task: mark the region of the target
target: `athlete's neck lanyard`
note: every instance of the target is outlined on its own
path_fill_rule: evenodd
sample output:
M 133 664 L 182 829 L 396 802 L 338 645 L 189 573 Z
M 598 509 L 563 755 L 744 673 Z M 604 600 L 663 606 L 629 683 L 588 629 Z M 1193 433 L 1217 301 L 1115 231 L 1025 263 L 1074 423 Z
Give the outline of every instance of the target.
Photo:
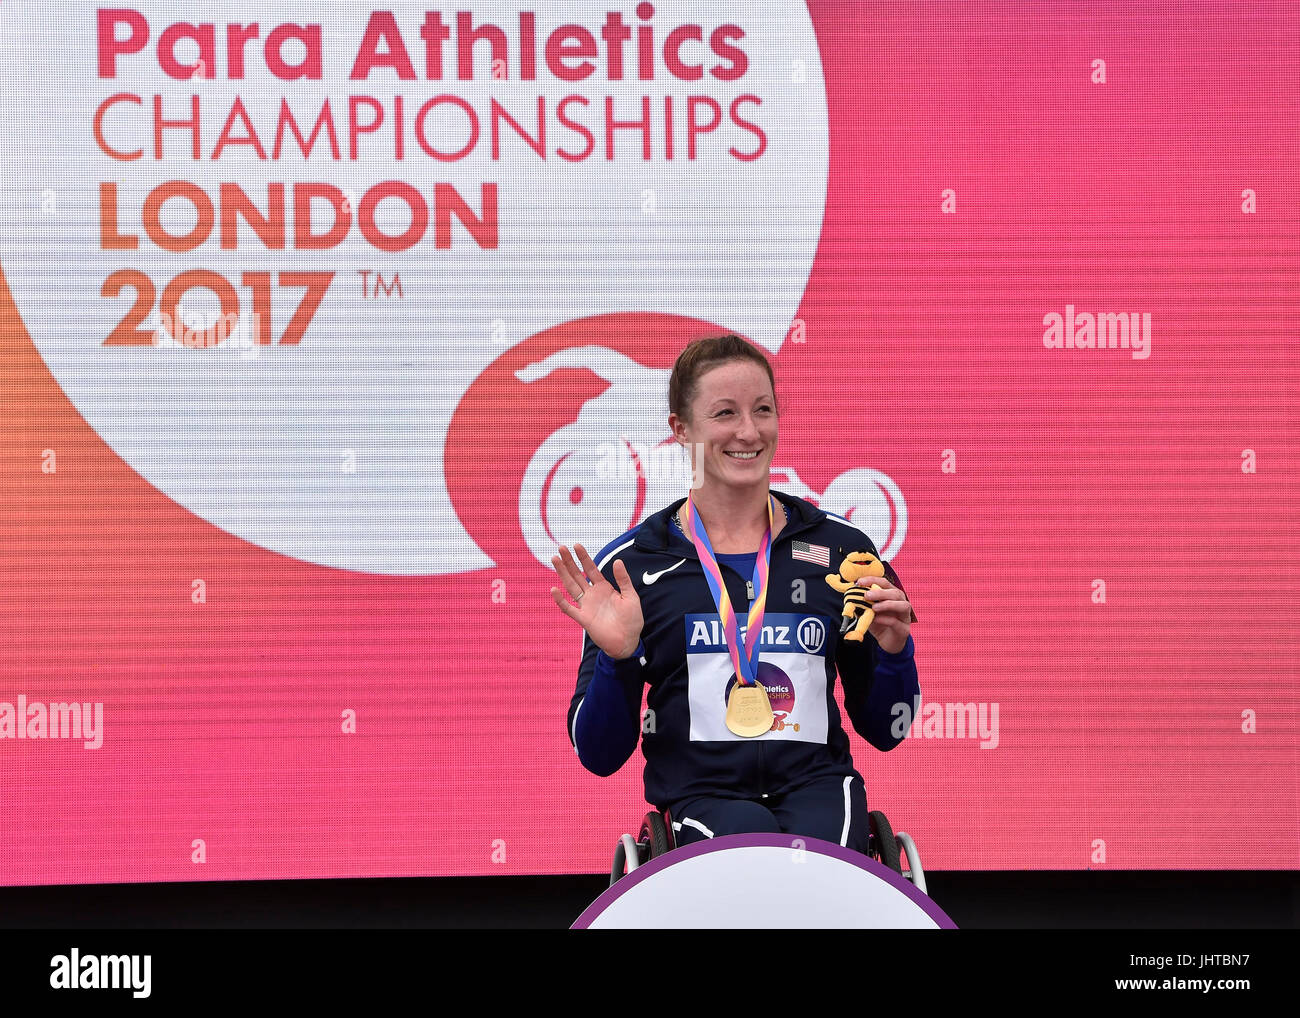
M 759 660 L 758 648 L 768 589 L 771 543 L 774 529 L 775 499 L 770 493 L 767 501 L 768 525 L 755 560 L 752 584 L 755 595 L 749 609 L 743 657 L 741 653 L 737 618 L 724 579 L 704 526 L 689 492 L 681 519 L 684 533 L 694 544 L 716 605 L 738 682 L 744 686 L 756 685 Z

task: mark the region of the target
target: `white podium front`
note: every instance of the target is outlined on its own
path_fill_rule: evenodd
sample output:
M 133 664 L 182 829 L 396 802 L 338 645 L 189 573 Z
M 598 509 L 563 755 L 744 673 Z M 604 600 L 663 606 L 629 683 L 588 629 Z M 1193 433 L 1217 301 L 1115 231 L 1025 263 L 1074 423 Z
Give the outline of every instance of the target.
M 956 924 L 927 896 L 900 875 L 865 855 L 819 839 L 781 833 L 727 835 L 678 848 L 639 866 L 601 894 L 573 925 L 572 929 L 721 928 L 956 928 Z

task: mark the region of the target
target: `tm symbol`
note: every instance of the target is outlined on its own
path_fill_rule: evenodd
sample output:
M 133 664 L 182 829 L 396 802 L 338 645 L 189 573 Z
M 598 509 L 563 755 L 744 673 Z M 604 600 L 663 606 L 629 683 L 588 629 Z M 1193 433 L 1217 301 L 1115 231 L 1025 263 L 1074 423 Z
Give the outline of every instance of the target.
M 357 270 L 357 274 L 361 277 L 363 299 L 380 299 L 381 291 L 386 298 L 392 298 L 395 294 L 397 298 L 405 298 L 399 273 L 394 273 L 391 282 L 386 282 L 380 272 L 371 270 Z M 375 277 L 373 287 L 370 282 L 371 275 Z

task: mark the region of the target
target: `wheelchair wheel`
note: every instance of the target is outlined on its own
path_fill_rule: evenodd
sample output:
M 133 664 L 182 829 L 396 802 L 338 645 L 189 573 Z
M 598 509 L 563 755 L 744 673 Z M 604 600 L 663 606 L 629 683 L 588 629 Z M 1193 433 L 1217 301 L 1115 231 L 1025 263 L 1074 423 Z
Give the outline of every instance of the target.
M 672 845 L 667 824 L 662 814 L 656 811 L 646 814 L 637 840 L 639 845 L 644 845 L 648 848 L 647 860 L 663 855 L 671 849 Z
M 900 855 L 897 841 L 888 820 L 881 811 L 869 811 L 870 831 L 870 844 L 869 855 L 876 858 L 885 866 L 902 875 Z

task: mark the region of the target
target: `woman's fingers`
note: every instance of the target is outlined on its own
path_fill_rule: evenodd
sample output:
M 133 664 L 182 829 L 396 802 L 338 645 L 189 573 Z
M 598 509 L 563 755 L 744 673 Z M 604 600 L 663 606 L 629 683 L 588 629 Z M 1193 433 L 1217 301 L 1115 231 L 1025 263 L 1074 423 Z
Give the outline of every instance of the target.
M 910 604 L 905 601 L 879 601 L 870 603 L 872 608 L 878 616 L 910 621 Z
M 871 598 L 868 603 L 878 616 L 900 620 L 910 623 L 911 615 L 911 605 L 902 592 L 896 589 L 885 589 L 881 591 L 885 596 L 879 599 Z
M 568 616 L 581 624 L 581 620 L 578 615 L 576 609 L 568 602 L 559 588 L 551 587 L 551 593 L 553 598 L 560 609 Z
M 621 596 L 635 598 L 636 596 L 630 575 L 622 559 L 617 559 L 614 564 L 613 569 L 614 577 L 618 592 Z
M 597 566 L 582 544 L 575 543 L 575 550 L 586 577 L 595 586 L 605 581 Z
M 911 621 L 911 602 L 907 600 L 907 595 L 895 586 L 890 586 L 888 580 L 881 582 L 885 577 L 873 576 L 863 576 L 858 581 L 858 586 L 866 586 L 870 592 L 867 596 L 867 603 L 877 612 L 883 611 L 888 615 L 896 615 Z
M 561 545 L 559 554 L 552 557 L 552 562 L 565 589 L 576 602 L 586 585 L 565 547 Z
M 585 580 L 582 569 L 576 560 L 574 554 L 566 546 L 560 545 L 559 551 L 565 566 L 566 574 L 576 583 L 583 583 Z

